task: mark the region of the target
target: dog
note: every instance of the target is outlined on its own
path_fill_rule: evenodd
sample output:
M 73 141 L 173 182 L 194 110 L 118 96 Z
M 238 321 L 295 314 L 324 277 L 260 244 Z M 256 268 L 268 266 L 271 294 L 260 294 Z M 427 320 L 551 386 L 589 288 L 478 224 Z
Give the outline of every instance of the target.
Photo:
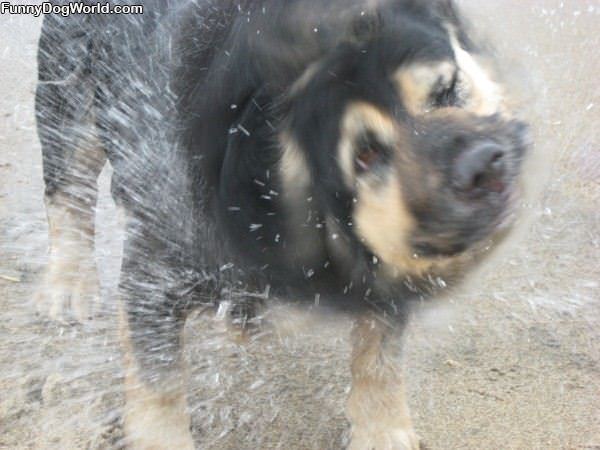
M 351 367 L 352 383 L 346 410 L 351 427 L 350 449 L 419 449 L 406 403 L 397 347 L 412 306 L 454 287 L 510 230 L 519 196 L 521 166 L 529 146 L 527 127 L 508 106 L 507 95 L 451 0 L 148 0 L 141 15 L 46 15 L 40 40 L 36 116 L 42 150 L 51 253 L 36 300 L 41 309 L 57 320 L 88 319 L 99 290 L 93 259 L 94 221 L 98 175 L 108 160 L 114 169 L 111 192 L 124 217 L 126 232 L 120 282 L 121 330 L 126 365 L 124 422 L 127 442 L 134 449 L 193 449 L 181 359 L 183 323 L 191 310 L 229 302 L 231 321 L 248 330 L 265 299 L 345 312 L 355 318 Z

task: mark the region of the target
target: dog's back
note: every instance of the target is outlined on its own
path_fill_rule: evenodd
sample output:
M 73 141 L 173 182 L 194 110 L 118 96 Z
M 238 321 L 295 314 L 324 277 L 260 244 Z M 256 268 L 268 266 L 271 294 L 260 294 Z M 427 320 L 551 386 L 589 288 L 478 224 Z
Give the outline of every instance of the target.
M 227 33 L 228 19 L 235 2 L 200 2 L 151 0 L 143 2 L 143 15 L 48 15 L 44 18 L 38 52 L 39 78 L 36 95 L 36 119 L 42 148 L 46 203 L 50 222 L 50 262 L 37 295 L 38 306 L 55 318 L 66 319 L 72 313 L 80 320 L 90 314 L 90 305 L 97 300 L 98 283 L 93 262 L 94 209 L 97 195 L 97 177 L 108 159 L 113 167 L 111 190 L 116 203 L 144 225 L 144 237 L 139 239 L 141 247 L 148 253 L 180 254 L 184 246 L 189 252 L 194 247 L 186 239 L 190 232 L 184 226 L 203 229 L 190 207 L 188 167 L 181 158 L 176 92 L 189 87 L 189 79 L 182 79 L 178 67 L 192 55 L 197 65 L 194 82 L 199 87 L 221 36 Z M 196 40 L 182 40 L 181 36 L 193 31 Z M 168 242 L 159 242 L 161 237 L 169 236 Z M 211 254 L 200 250 L 195 256 Z M 211 243 L 215 239 L 206 238 L 203 242 Z

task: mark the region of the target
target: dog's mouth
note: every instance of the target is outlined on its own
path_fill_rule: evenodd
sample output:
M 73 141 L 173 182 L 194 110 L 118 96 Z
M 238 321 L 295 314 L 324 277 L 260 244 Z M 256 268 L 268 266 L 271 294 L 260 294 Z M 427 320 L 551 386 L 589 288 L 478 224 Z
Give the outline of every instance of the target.
M 504 236 L 513 226 L 516 221 L 520 197 L 520 191 L 516 182 L 511 182 L 506 179 L 497 179 L 488 181 L 487 194 L 480 198 L 474 198 L 455 196 L 453 200 L 446 199 L 444 209 L 440 208 L 440 215 L 423 217 L 411 239 L 411 244 L 415 257 L 428 258 L 447 258 L 456 256 L 485 247 L 487 243 L 491 243 L 499 240 L 499 236 Z
M 480 139 L 463 150 L 459 149 L 438 168 L 443 180 L 426 198 L 414 203 L 412 208 L 416 219 L 416 226 L 411 237 L 411 244 L 416 256 L 435 259 L 453 257 L 485 247 L 487 242 L 493 242 L 496 237 L 504 234 L 514 223 L 520 196 L 519 181 L 520 168 L 524 151 L 520 139 L 505 145 L 497 138 Z
M 440 146 L 430 142 L 429 148 L 434 148 L 429 153 L 431 160 L 435 162 L 440 181 L 427 197 L 414 202 L 412 207 L 416 220 L 416 226 L 411 237 L 411 244 L 416 256 L 431 258 L 452 257 L 487 246 L 487 242 L 494 242 L 497 236 L 505 235 L 515 221 L 520 197 L 519 177 L 523 159 L 529 145 L 527 127 L 524 123 L 515 120 L 503 122 L 493 117 L 482 122 L 485 133 L 462 134 L 456 131 L 453 139 L 448 139 L 452 134 L 452 128 L 447 128 L 444 135 L 436 136 L 437 141 L 448 145 Z

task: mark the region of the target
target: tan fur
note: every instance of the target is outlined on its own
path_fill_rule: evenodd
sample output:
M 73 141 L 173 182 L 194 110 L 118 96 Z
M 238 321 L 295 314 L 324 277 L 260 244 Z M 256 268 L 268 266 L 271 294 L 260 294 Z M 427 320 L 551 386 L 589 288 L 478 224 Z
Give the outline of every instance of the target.
M 309 217 L 310 197 L 310 186 L 312 182 L 308 165 L 302 152 L 293 138 L 286 133 L 282 133 L 280 137 L 281 155 L 279 171 L 283 187 L 282 195 L 285 199 L 285 207 L 289 218 L 287 225 L 289 256 L 292 262 L 300 264 L 304 261 L 309 261 L 315 257 L 315 253 L 318 249 L 315 243 L 318 238 L 319 231 L 314 227 L 303 226 Z
M 504 105 L 504 96 L 501 86 L 494 81 L 492 77 L 480 62 L 472 55 L 461 47 L 454 29 L 449 28 L 449 36 L 454 53 L 455 61 L 441 61 L 413 64 L 407 67 L 402 67 L 394 74 L 393 79 L 409 112 L 415 116 L 429 113 L 433 111 L 428 103 L 431 93 L 438 81 L 448 85 L 457 69 L 458 71 L 458 86 L 459 94 L 465 103 L 460 109 L 481 116 L 487 116 L 497 113 L 504 113 L 506 109 Z
M 413 163 L 405 147 L 409 145 L 405 136 L 406 132 L 387 115 L 373 106 L 362 102 L 349 105 L 342 121 L 342 136 L 339 151 L 339 163 L 347 184 L 355 187 L 357 195 L 354 216 L 354 223 L 362 240 L 381 261 L 382 275 L 393 278 L 409 275 L 422 276 L 435 270 L 442 269 L 451 263 L 450 258 L 414 258 L 408 239 L 416 224 L 405 202 L 401 177 L 410 172 L 411 179 L 419 179 L 419 165 Z M 358 135 L 366 130 L 373 132 L 379 140 L 395 150 L 394 165 L 403 169 L 390 170 L 387 174 L 368 174 L 357 179 L 354 168 L 355 144 Z
M 407 274 L 421 275 L 433 266 L 434 261 L 423 258 L 414 258 L 408 241 L 408 237 L 415 226 L 414 219 L 408 210 L 403 198 L 401 183 L 396 173 L 389 173 L 386 180 L 381 183 L 371 183 L 367 180 L 359 180 L 357 188 L 358 199 L 354 215 L 355 223 L 359 234 L 364 240 L 367 245 L 382 261 L 388 276 L 399 276 Z
M 399 139 L 397 127 L 392 119 L 374 106 L 363 102 L 355 102 L 348 106 L 342 120 L 341 131 L 341 139 L 338 152 L 339 156 L 340 165 L 346 181 L 349 186 L 353 186 L 355 181 L 354 164 L 354 160 L 356 152 L 355 143 L 358 136 L 363 132 L 367 130 L 371 131 L 385 144 L 395 147 Z
M 93 207 L 89 205 L 82 205 L 78 208 L 71 204 L 69 199 L 58 196 L 46 202 L 49 226 L 49 261 L 44 271 L 42 280 L 34 296 L 38 310 L 56 320 L 67 321 L 72 318 L 82 322 L 91 316 L 93 304 L 99 299 L 99 285 L 97 271 L 94 259 L 94 240 Z
M 284 133 L 280 139 L 282 151 L 280 166 L 280 172 L 284 186 L 288 188 L 286 195 L 293 195 L 299 190 L 306 190 L 310 183 L 310 171 L 302 153 L 297 144 L 288 134 Z
M 452 80 L 456 67 L 453 62 L 447 61 L 439 61 L 434 62 L 414 64 L 408 67 L 399 69 L 393 77 L 396 85 L 402 96 L 403 103 L 410 113 L 414 116 L 429 112 L 428 100 L 430 96 L 432 89 L 439 80 L 443 80 L 444 83 L 448 83 Z
M 81 140 L 68 161 L 68 184 L 53 196 L 45 198 L 45 203 L 49 228 L 49 259 L 34 297 L 38 311 L 56 320 L 67 321 L 74 319 L 82 322 L 92 315 L 93 305 L 99 300 L 99 284 L 94 256 L 95 212 L 97 197 L 97 179 L 107 160 L 106 154 L 100 145 L 96 135 L 95 120 L 92 112 L 88 112 L 87 121 L 81 125 L 80 134 L 86 138 Z
M 465 86 L 465 90 L 469 93 L 465 109 L 478 115 L 485 116 L 503 112 L 505 109 L 503 105 L 503 93 L 500 85 L 496 83 L 483 67 L 472 55 L 461 47 L 454 30 L 450 30 L 450 38 L 456 61 L 462 75 L 464 75 L 462 79 Z
M 384 182 L 372 183 L 368 180 L 359 180 L 357 188 L 358 200 L 355 210 L 354 219 L 357 230 L 364 242 L 380 261 L 380 274 L 389 278 L 397 278 L 409 276 L 421 277 L 454 276 L 465 268 L 467 264 L 472 264 L 479 251 L 476 247 L 471 251 L 462 253 L 452 257 L 442 257 L 428 258 L 415 256 L 408 241 L 410 235 L 416 224 L 404 201 L 401 184 L 398 173 L 388 173 L 388 177 Z
M 164 382 L 156 386 L 150 386 L 140 379 L 135 359 L 125 312 L 121 308 L 120 315 L 120 335 L 122 346 L 125 375 L 124 385 L 126 400 L 124 411 L 124 427 L 127 448 L 134 450 L 164 450 L 168 449 L 187 450 L 194 450 L 194 445 L 190 430 L 190 416 L 187 411 L 184 370 L 170 378 L 168 383 Z
M 340 166 L 348 184 L 357 188 L 357 202 L 354 218 L 359 234 L 367 245 L 382 262 L 383 273 L 390 277 L 399 277 L 408 275 L 425 276 L 429 274 L 452 272 L 452 265 L 462 265 L 470 260 L 470 254 L 452 258 L 414 258 L 407 240 L 415 225 L 414 220 L 404 201 L 402 183 L 432 175 L 419 174 L 419 166 L 411 163 L 409 154 L 403 146 L 408 145 L 402 137 L 410 130 L 404 130 L 389 117 L 372 106 L 362 103 L 350 105 L 342 122 L 342 138 L 340 146 Z M 454 30 L 448 29 L 456 61 L 439 61 L 414 64 L 400 69 L 394 74 L 393 79 L 409 112 L 415 116 L 437 117 L 450 115 L 459 119 L 469 120 L 472 114 L 484 116 L 504 112 L 502 89 L 472 55 L 461 48 Z M 402 169 L 382 175 L 377 179 L 370 179 L 370 175 L 357 180 L 354 173 L 355 141 L 357 134 L 364 129 L 370 129 L 383 141 L 395 149 L 395 164 Z M 458 69 L 458 87 L 464 106 L 460 108 L 451 107 L 432 109 L 429 100 L 437 83 L 449 84 Z M 415 190 L 413 196 L 419 193 Z
M 347 414 L 351 424 L 352 439 L 349 450 L 417 450 L 420 445 L 412 425 L 406 401 L 404 387 L 399 360 L 399 348 L 386 341 L 387 335 L 393 332 L 379 319 L 372 316 L 365 316 L 356 321 L 352 334 L 353 349 L 351 366 L 352 378 L 352 386 L 347 405 Z M 392 341 L 398 341 L 393 336 L 389 336 Z

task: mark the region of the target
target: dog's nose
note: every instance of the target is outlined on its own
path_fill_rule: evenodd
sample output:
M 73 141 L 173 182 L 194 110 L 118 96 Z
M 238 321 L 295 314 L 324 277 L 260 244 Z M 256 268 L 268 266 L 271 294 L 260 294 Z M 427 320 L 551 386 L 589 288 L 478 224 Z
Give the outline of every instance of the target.
M 455 162 L 454 173 L 454 184 L 456 189 L 464 193 L 473 194 L 483 194 L 488 191 L 501 192 L 504 188 L 502 181 L 502 176 L 505 170 L 505 151 L 497 144 L 488 142 L 478 144 L 468 149 L 461 154 Z

